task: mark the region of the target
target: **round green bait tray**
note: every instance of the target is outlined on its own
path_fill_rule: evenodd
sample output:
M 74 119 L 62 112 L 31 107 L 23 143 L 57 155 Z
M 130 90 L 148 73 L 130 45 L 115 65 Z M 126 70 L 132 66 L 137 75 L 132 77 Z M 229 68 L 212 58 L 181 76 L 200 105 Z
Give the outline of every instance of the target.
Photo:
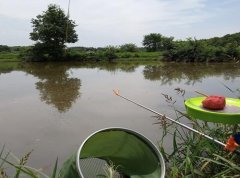
M 226 105 L 224 109 L 222 110 L 210 110 L 203 108 L 202 103 L 202 101 L 207 97 L 199 97 L 195 98 L 191 98 L 185 101 L 185 104 L 188 115 L 192 117 L 193 118 L 198 119 L 209 122 L 221 123 L 228 124 L 239 124 L 240 122 L 240 99 L 230 98 L 226 98 Z

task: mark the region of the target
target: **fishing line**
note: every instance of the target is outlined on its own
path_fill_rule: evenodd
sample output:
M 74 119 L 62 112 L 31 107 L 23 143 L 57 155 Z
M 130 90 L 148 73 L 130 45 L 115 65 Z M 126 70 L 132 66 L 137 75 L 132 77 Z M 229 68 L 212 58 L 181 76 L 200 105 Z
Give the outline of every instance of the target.
M 68 30 L 69 26 L 68 22 L 70 14 L 70 0 L 68 1 L 68 5 L 67 18 L 66 31 L 66 41 L 67 43 L 68 35 Z

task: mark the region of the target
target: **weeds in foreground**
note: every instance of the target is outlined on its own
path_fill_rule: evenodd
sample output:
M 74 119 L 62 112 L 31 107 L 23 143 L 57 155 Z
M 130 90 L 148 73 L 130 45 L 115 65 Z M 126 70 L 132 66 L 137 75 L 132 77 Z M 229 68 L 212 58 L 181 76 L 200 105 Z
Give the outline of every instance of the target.
M 240 177 L 240 155 L 236 155 L 236 154 L 225 151 L 223 147 L 218 145 L 207 139 L 198 134 L 194 133 L 172 123 L 167 120 L 163 117 L 158 117 L 158 122 L 155 123 L 160 125 L 162 132 L 162 137 L 159 143 L 160 150 L 164 157 L 166 162 L 166 177 L 175 178 L 193 178 L 218 177 L 225 178 L 236 177 Z M 233 132 L 233 126 L 229 125 L 220 124 L 216 124 L 198 121 L 191 118 L 186 114 L 177 110 L 174 106 L 175 102 L 171 96 L 163 95 L 169 104 L 170 103 L 173 108 L 176 115 L 176 119 L 179 120 L 184 121 L 191 124 L 193 128 L 221 141 L 224 143 L 229 137 Z M 173 148 L 171 152 L 167 151 L 165 145 L 167 141 L 169 145 L 169 139 L 172 144 L 172 148 Z M 181 90 L 175 90 L 184 97 L 185 91 Z
M 98 178 L 121 178 L 117 170 L 118 166 L 116 166 L 112 163 L 114 162 L 110 162 L 110 164 L 105 164 L 104 169 L 103 167 L 105 174 L 106 175 L 97 175 Z
M 54 168 L 52 172 L 52 176 L 50 177 L 45 174 L 40 170 L 42 169 L 38 169 L 28 166 L 27 163 L 33 150 L 29 152 L 20 159 L 19 159 L 10 151 L 9 151 L 3 146 L 0 152 L 0 178 L 11 178 L 9 177 L 19 178 L 23 176 L 24 174 L 24 177 L 37 178 L 43 177 L 46 178 L 56 178 L 57 176 L 57 167 L 58 159 L 56 160 Z M 10 175 L 8 172 L 12 172 L 11 173 Z M 14 172 L 15 170 L 15 174 L 13 172 Z

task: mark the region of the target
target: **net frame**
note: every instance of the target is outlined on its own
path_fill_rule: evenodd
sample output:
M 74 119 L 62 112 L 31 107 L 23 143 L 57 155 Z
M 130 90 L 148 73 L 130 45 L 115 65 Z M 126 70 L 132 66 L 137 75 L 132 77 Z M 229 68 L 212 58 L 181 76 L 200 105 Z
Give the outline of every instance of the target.
M 77 152 L 76 159 L 76 165 L 78 173 L 80 177 L 81 178 L 87 178 L 86 175 L 84 175 L 82 170 L 81 167 L 85 167 L 84 163 L 81 164 L 80 161 L 82 159 L 79 159 L 80 157 L 81 150 L 83 149 L 84 145 L 89 139 L 95 135 L 100 132 L 107 131 L 114 131 L 112 130 L 120 131 L 124 131 L 137 137 L 149 146 L 157 157 L 158 160 L 160 164 L 160 171 L 161 173 L 160 178 L 164 178 L 165 176 L 165 164 L 164 159 L 162 155 L 156 146 L 147 138 L 141 134 L 133 130 L 127 128 L 119 127 L 108 127 L 110 128 L 106 128 L 98 130 L 87 137 L 82 143 L 79 148 Z M 97 159 L 95 158 L 89 158 L 92 159 Z M 97 165 L 96 167 L 98 167 Z

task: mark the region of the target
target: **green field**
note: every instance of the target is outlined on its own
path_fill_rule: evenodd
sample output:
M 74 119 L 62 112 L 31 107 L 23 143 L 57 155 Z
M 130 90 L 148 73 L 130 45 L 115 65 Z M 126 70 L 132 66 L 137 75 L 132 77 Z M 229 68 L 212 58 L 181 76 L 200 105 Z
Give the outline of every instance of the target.
M 14 52 L 16 51 L 12 52 L 0 52 L 0 62 L 17 62 L 21 61 L 19 57 L 17 56 L 19 56 L 19 52 Z
M 141 52 L 118 52 L 116 53 L 118 57 L 117 59 L 119 60 L 128 61 L 157 61 L 162 60 L 162 53 L 160 52 L 145 52 L 139 51 Z

